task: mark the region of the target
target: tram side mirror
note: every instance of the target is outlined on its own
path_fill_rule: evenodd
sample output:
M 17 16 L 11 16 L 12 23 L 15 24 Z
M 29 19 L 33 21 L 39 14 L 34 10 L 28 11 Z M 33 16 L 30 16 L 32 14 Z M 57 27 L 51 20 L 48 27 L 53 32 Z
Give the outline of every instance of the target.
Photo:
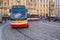
M 26 11 L 27 12 L 28 12 L 27 8 Z

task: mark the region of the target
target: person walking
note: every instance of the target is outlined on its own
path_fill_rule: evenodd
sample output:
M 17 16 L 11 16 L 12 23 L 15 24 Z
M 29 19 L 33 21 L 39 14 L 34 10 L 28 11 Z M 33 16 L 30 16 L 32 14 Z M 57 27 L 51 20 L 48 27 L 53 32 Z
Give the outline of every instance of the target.
M 45 16 L 42 16 L 42 20 L 44 23 L 45 19 Z

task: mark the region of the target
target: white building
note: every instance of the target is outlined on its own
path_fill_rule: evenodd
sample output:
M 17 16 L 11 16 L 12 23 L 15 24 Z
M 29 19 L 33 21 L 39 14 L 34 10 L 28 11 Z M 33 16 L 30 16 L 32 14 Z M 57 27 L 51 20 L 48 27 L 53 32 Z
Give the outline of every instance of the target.
M 58 17 L 60 17 L 60 0 L 55 0 L 55 15 Z

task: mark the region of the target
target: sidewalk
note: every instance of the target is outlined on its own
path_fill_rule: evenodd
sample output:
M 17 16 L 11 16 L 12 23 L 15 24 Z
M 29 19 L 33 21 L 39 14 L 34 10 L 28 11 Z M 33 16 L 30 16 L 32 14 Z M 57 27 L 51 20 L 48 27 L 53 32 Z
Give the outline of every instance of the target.
M 0 28 L 0 40 L 2 40 L 2 33 L 3 25 L 1 25 Z
M 4 22 L 1 26 L 0 24 L 0 40 L 3 40 L 2 36 L 3 34 L 2 33 L 3 27 L 9 23 L 9 22 L 5 23 Z

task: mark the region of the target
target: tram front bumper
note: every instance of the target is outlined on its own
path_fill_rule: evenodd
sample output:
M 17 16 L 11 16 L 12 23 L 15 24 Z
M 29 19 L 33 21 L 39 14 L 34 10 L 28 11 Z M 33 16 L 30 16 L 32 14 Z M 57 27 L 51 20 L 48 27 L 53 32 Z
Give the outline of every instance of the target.
M 28 23 L 21 24 L 17 24 L 13 23 L 15 24 L 10 24 L 10 26 L 14 28 L 14 27 L 18 28 L 16 27 L 28 27 Z

